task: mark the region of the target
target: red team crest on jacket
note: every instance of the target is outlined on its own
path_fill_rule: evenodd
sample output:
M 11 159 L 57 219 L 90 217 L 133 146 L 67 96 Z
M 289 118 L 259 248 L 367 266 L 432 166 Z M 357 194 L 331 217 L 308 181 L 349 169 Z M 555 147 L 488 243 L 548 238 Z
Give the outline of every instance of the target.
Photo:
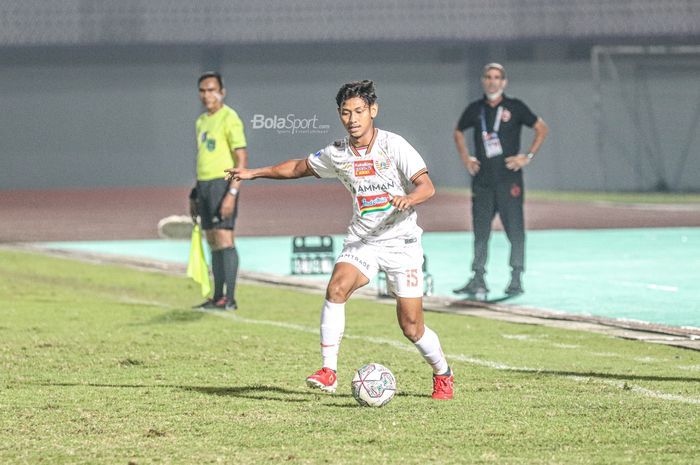
M 373 161 L 371 160 L 359 160 L 354 162 L 354 174 L 356 177 L 371 176 L 376 174 Z
M 517 184 L 512 184 L 510 191 L 511 196 L 515 198 L 519 197 L 520 196 L 522 191 L 521 190 L 520 186 Z

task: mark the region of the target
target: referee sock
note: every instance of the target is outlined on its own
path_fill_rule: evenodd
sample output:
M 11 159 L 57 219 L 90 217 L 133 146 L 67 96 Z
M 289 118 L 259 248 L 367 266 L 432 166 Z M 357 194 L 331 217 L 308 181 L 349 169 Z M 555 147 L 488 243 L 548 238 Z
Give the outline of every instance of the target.
M 212 250 L 211 254 L 212 260 L 212 271 L 214 279 L 214 290 L 213 299 L 216 301 L 223 297 L 223 290 L 225 275 L 223 250 Z
M 425 327 L 424 335 L 416 342 L 414 344 L 423 357 L 432 367 L 434 374 L 442 374 L 448 371 L 448 364 L 441 348 L 439 339 L 436 333 L 426 326 Z
M 230 247 L 232 248 L 223 249 L 222 252 L 224 273 L 226 288 L 226 296 L 228 302 L 235 302 L 235 291 L 239 262 L 239 256 L 236 247 Z
M 320 336 L 321 353 L 323 360 L 323 367 L 327 367 L 333 370 L 337 370 L 337 365 L 340 343 L 343 337 L 345 322 L 345 303 L 335 303 L 325 300 L 321 313 Z

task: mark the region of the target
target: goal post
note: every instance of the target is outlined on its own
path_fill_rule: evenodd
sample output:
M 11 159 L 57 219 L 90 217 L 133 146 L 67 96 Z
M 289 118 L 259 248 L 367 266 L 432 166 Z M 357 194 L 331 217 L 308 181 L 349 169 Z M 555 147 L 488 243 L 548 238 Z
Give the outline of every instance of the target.
M 606 190 L 669 191 L 700 191 L 700 86 L 696 83 L 700 72 L 700 45 L 597 46 L 591 48 L 591 70 L 593 74 L 595 146 L 603 177 L 602 184 Z

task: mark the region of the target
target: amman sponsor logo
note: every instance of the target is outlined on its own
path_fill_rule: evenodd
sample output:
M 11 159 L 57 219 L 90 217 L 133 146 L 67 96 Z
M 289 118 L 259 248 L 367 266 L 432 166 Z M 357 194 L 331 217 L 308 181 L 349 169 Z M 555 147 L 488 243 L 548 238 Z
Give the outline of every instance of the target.
M 276 115 L 268 116 L 261 114 L 254 114 L 251 122 L 251 129 L 257 130 L 262 129 L 272 129 L 276 130 L 278 134 L 324 134 L 329 131 L 330 125 L 326 124 L 319 124 L 318 118 L 315 114 L 310 118 L 302 118 L 292 113 L 282 116 Z
M 371 192 L 375 192 L 380 191 L 385 192 L 395 187 L 395 183 L 392 181 L 380 184 L 375 184 L 359 185 L 357 188 L 357 192 L 360 193 Z

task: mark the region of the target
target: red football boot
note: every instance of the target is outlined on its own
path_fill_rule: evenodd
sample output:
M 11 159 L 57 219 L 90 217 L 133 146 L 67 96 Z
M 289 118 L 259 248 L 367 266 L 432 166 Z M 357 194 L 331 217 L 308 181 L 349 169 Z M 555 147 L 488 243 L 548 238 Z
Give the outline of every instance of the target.
M 337 387 L 337 379 L 336 372 L 329 368 L 324 367 L 306 378 L 307 386 L 320 389 L 325 392 L 334 393 Z
M 433 375 L 433 389 L 432 398 L 439 400 L 449 400 L 453 399 L 453 388 L 454 378 L 451 369 L 447 374 L 443 375 Z

